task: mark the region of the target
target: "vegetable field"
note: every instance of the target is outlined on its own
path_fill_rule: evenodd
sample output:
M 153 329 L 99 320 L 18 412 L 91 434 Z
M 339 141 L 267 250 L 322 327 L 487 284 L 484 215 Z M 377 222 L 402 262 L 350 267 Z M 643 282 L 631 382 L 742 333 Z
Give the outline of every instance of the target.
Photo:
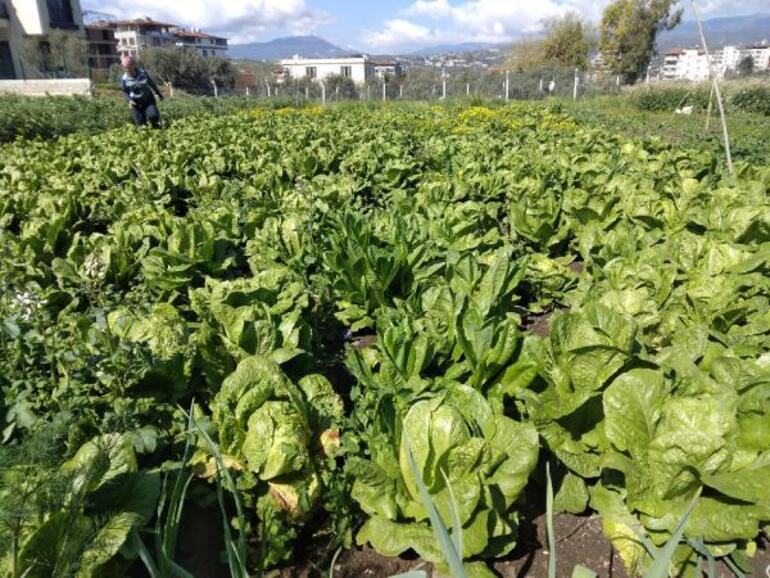
M 554 494 L 552 511 L 600 515 L 603 530 L 632 576 L 650 570 L 658 548 L 676 545 L 669 569 L 675 576 L 706 576 L 715 558 L 738 574 L 752 570 L 770 521 L 770 168 L 738 160 L 735 179 L 727 176 L 714 153 L 625 137 L 578 123 L 556 106 L 524 104 L 499 108 L 419 105 L 262 110 L 183 119 L 158 133 L 125 128 L 94 135 L 70 135 L 51 142 L 21 142 L 0 147 L 0 574 L 14 578 L 122 576 L 188 576 L 175 552 L 178 527 L 193 504 L 209 506 L 231 576 L 248 577 L 290 562 L 312 543 L 348 548 L 366 545 L 387 556 L 417 555 L 448 576 L 451 565 L 430 515 L 435 508 L 473 578 L 495 576 L 494 563 L 512 553 L 532 502 L 545 509 L 547 464 Z

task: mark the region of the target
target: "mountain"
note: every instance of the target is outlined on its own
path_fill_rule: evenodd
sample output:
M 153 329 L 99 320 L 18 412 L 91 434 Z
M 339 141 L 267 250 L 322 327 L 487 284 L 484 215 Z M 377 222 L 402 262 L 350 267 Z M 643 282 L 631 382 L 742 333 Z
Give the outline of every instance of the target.
M 770 40 L 770 14 L 761 13 L 745 16 L 738 16 L 714 18 L 703 21 L 704 31 L 709 48 L 718 48 L 728 45 L 741 45 L 761 42 L 765 40 Z M 677 47 L 692 47 L 700 45 L 700 38 L 696 21 L 687 20 L 683 22 L 673 30 L 659 33 L 657 45 L 660 52 Z
M 231 44 L 228 50 L 228 56 L 233 59 L 264 60 L 276 60 L 290 58 L 296 54 L 309 58 L 329 58 L 349 55 L 356 51 L 346 50 L 332 44 L 322 38 L 315 36 L 292 36 L 273 39 L 268 42 L 261 42 L 245 44 Z

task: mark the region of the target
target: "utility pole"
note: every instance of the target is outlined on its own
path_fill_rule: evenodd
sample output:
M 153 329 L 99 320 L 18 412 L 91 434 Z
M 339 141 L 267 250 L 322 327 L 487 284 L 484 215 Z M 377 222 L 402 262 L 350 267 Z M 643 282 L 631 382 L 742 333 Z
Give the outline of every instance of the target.
M 543 78 L 541 77 L 539 81 L 539 93 L 541 93 L 542 95 L 543 89 Z
M 385 79 L 383 77 L 382 88 L 382 98 L 383 102 L 388 100 L 387 99 L 387 87 Z
M 402 99 L 403 99 L 403 85 L 402 83 L 399 87 L 399 98 Z
M 446 100 L 447 96 L 447 83 L 446 79 L 443 79 L 442 84 L 442 100 Z
M 470 95 L 470 83 L 466 83 L 466 96 L 469 97 Z
M 271 96 L 271 87 L 269 82 L 266 78 L 265 80 L 265 82 L 267 89 L 267 95 L 269 99 Z

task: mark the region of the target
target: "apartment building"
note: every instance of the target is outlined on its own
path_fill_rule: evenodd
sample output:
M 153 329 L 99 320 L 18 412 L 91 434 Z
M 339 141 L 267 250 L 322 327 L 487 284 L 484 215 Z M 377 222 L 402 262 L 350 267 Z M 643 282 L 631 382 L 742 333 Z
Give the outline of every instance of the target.
M 25 38 L 38 38 L 42 43 L 53 30 L 61 30 L 84 37 L 83 18 L 80 2 L 76 0 L 0 0 L 0 79 L 29 78 L 39 76 L 40 72 L 22 59 L 22 43 Z
M 89 67 L 93 69 L 107 69 L 111 66 L 119 63 L 120 59 L 120 55 L 118 52 L 118 42 L 115 36 L 117 25 L 112 21 L 101 20 L 85 25 L 86 37 L 88 43 L 89 55 Z
M 147 17 L 130 20 L 117 21 L 115 36 L 117 43 L 117 48 L 120 55 L 129 55 L 138 56 L 145 47 L 183 47 L 193 49 L 206 58 L 216 56 L 225 57 L 228 49 L 228 38 L 208 34 L 197 28 L 188 30 L 175 24 L 159 22 Z
M 764 44 L 759 44 L 747 46 L 744 51 L 747 56 L 751 56 L 754 64 L 754 71 L 761 71 L 770 70 L 770 45 L 763 43 Z
M 192 49 L 198 52 L 205 58 L 216 57 L 226 57 L 228 46 L 228 39 L 203 32 L 199 29 L 195 28 L 188 30 L 181 28 L 174 28 L 171 33 L 176 37 L 175 46 Z
M 663 78 L 667 80 L 679 80 L 702 81 L 710 78 L 709 59 L 703 50 L 678 48 L 666 52 L 664 56 Z M 750 57 L 753 61 L 755 71 L 761 71 L 770 70 L 770 45 L 761 44 L 744 47 L 726 46 L 711 53 L 711 62 L 714 71 L 719 77 L 723 77 L 729 71 L 736 71 L 743 58 Z
M 138 56 L 142 49 L 149 47 L 166 47 L 175 45 L 176 39 L 171 30 L 177 27 L 173 24 L 160 22 L 147 17 L 128 20 L 121 20 L 116 22 L 115 36 L 118 51 L 121 56 L 127 55 Z

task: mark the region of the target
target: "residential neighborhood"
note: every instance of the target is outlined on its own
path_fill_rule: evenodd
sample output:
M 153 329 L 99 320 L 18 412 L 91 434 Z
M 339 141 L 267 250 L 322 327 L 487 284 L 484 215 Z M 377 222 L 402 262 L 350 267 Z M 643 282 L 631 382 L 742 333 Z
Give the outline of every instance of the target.
M 677 48 L 665 52 L 661 76 L 663 80 L 679 80 L 700 81 L 707 80 L 710 75 L 710 68 L 709 57 L 702 49 L 694 48 L 689 49 Z M 752 71 L 759 72 L 770 70 L 770 44 L 757 44 L 743 47 L 727 46 L 713 51 L 710 55 L 710 60 L 715 72 L 719 77 L 723 77 L 729 72 L 734 72 L 738 70 L 741 63 L 746 59 L 750 59 Z

